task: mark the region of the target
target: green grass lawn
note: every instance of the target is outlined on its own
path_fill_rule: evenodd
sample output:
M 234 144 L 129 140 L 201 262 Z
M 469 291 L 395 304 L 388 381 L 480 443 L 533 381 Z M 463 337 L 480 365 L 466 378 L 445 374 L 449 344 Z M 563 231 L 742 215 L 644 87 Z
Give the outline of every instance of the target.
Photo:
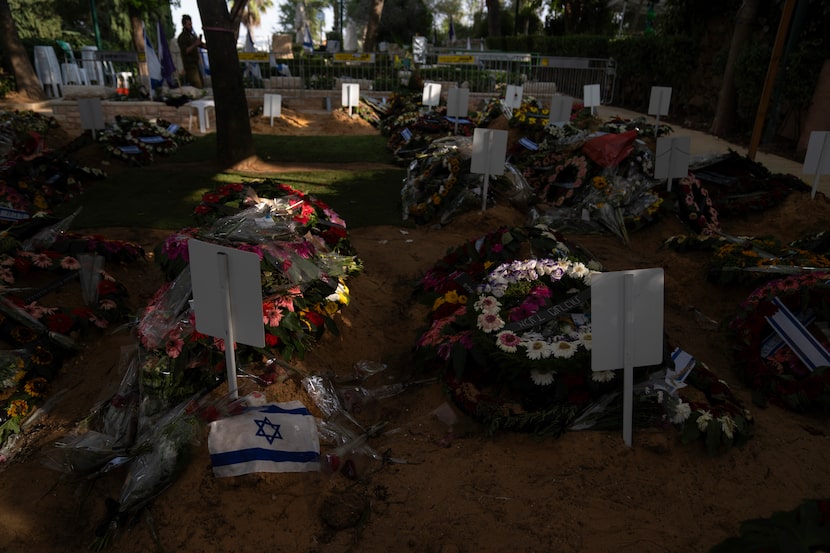
M 62 217 L 81 209 L 73 223 L 75 228 L 120 227 L 150 228 L 176 230 L 196 224 L 193 211 L 203 194 L 226 182 L 250 182 L 266 178 L 274 178 L 294 188 L 313 195 L 326 202 L 344 218 L 348 228 L 379 225 L 409 226 L 401 217 L 400 191 L 407 170 L 392 166 L 392 156 L 385 148 L 386 138 L 377 136 L 289 137 L 255 135 L 255 148 L 260 158 L 273 162 L 332 163 L 333 170 L 266 174 L 253 174 L 236 171 L 217 170 L 214 164 L 216 144 L 213 134 L 183 146 L 173 155 L 149 166 L 132 168 L 113 178 L 92 182 L 81 196 L 57 208 L 56 214 Z M 344 162 L 390 163 L 388 168 L 352 171 L 338 168 Z

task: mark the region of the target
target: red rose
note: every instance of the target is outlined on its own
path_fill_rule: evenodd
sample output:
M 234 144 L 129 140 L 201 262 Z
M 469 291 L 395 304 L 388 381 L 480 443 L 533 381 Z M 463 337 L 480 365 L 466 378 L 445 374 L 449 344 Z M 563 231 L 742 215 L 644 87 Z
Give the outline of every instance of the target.
M 74 320 L 70 317 L 62 313 L 54 313 L 46 317 L 46 325 L 50 331 L 62 334 L 66 334 L 74 327 Z

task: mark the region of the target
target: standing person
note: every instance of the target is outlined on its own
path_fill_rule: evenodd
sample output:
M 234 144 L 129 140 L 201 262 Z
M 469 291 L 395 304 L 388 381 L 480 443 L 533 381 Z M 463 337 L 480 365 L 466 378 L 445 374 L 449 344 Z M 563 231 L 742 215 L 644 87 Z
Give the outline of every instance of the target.
M 191 17 L 186 14 L 182 16 L 182 23 L 183 29 L 181 33 L 177 38 L 177 42 L 181 53 L 185 72 L 185 84 L 191 86 L 198 88 L 204 88 L 204 85 L 199 65 L 200 61 L 200 48 L 206 47 L 200 35 L 198 37 L 193 30 Z

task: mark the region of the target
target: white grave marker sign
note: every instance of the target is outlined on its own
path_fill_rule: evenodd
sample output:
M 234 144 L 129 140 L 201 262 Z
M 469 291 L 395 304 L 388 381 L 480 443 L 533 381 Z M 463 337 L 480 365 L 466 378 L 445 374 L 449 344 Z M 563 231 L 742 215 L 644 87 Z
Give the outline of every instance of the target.
M 600 90 L 600 84 L 592 84 L 590 85 L 584 85 L 583 90 L 583 96 L 584 106 L 591 108 L 591 113 L 595 114 L 595 108 L 601 105 Z
M 232 397 L 237 398 L 236 366 L 234 343 L 241 343 L 257 347 L 265 347 L 262 305 L 260 262 L 257 254 L 217 245 L 190 238 L 188 242 L 196 328 L 200 333 L 224 339 L 229 391 Z
M 270 125 L 273 126 L 273 119 L 281 117 L 281 94 L 264 94 L 263 113 L 263 117 L 270 118 Z
M 656 139 L 658 135 L 660 117 L 662 115 L 668 115 L 671 97 L 672 89 L 671 87 L 662 87 L 654 86 L 651 90 L 648 112 L 648 114 L 656 116 L 655 134 L 654 135 Z
M 484 174 L 484 183 L 482 193 L 482 211 L 486 210 L 487 195 L 489 182 L 489 175 L 503 175 L 506 156 L 508 132 L 504 130 L 491 130 L 477 127 L 474 131 L 471 167 L 471 173 Z
M 654 177 L 657 179 L 668 179 L 667 189 L 671 192 L 671 182 L 673 178 L 681 178 L 687 176 L 688 172 L 691 144 L 691 136 L 682 136 L 680 137 L 662 137 L 657 140 L 655 162 Z
M 815 175 L 812 187 L 811 196 L 814 199 L 821 175 L 826 174 L 830 174 L 830 132 L 824 131 L 814 131 L 811 132 L 802 172 L 802 173 Z
M 573 98 L 567 96 L 555 95 L 551 99 L 550 120 L 549 118 L 551 124 L 560 124 L 570 121 L 573 105 Z
M 522 103 L 523 91 L 523 87 L 514 85 L 508 85 L 506 89 L 505 98 L 505 104 L 509 107 L 516 109 L 520 108 Z
M 81 121 L 81 128 L 85 130 L 91 130 L 94 140 L 96 136 L 96 130 L 100 130 L 105 128 L 105 122 L 100 98 L 79 98 L 78 105 Z
M 623 435 L 625 443 L 630 447 L 631 441 L 633 414 L 633 370 L 635 366 L 646 366 L 660 364 L 663 358 L 664 271 L 660 268 L 600 273 L 593 277 L 591 283 L 591 314 L 593 345 L 591 353 L 592 371 L 624 369 Z
M 422 97 L 422 104 L 425 106 L 437 107 L 440 103 L 441 91 L 442 85 L 439 83 L 429 82 L 425 82 L 424 85 Z
M 469 88 L 452 88 L 448 89 L 447 112 L 447 117 L 454 118 L 454 133 L 458 134 L 458 123 L 459 118 L 466 118 L 469 110 Z
M 352 115 L 352 108 L 359 107 L 359 84 L 355 83 L 343 83 L 341 93 L 341 106 L 348 109 L 350 115 Z

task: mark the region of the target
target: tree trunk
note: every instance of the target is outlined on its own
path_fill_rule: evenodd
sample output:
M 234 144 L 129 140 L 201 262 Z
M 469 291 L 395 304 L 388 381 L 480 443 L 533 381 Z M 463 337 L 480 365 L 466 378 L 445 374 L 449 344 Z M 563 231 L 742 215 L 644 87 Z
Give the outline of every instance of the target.
M 7 0 L 0 0 L 0 49 L 3 53 L 3 64 L 15 78 L 17 91 L 32 100 L 41 101 L 46 99 L 43 86 L 36 74 L 32 63 L 19 37 Z
M 196 0 L 199 10 L 206 39 L 211 75 L 211 80 L 215 103 L 217 136 L 217 156 L 220 162 L 227 166 L 232 166 L 250 157 L 255 154 L 247 104 L 243 82 L 242 72 L 236 48 L 235 31 L 232 27 L 232 22 L 225 0 Z
M 377 44 L 377 35 L 384 5 L 384 0 L 372 0 L 372 7 L 367 24 L 364 42 L 364 52 L 374 52 Z
M 490 37 L 496 37 L 500 36 L 500 11 L 499 0 L 486 0 L 488 15 L 488 33 Z
M 144 24 L 142 17 L 138 10 L 130 4 L 128 11 L 130 20 L 132 41 L 135 51 L 140 54 L 145 53 Z M 139 61 L 138 66 L 138 70 L 139 74 L 142 78 L 142 82 L 146 79 L 145 85 L 149 92 L 150 88 L 149 73 L 145 57 L 143 61 Z
M 737 99 L 734 81 L 736 64 L 740 53 L 749 38 L 758 9 L 759 0 L 745 0 L 736 15 L 735 27 L 730 46 L 715 114 L 710 132 L 717 136 L 724 136 L 730 132 L 734 124 Z

